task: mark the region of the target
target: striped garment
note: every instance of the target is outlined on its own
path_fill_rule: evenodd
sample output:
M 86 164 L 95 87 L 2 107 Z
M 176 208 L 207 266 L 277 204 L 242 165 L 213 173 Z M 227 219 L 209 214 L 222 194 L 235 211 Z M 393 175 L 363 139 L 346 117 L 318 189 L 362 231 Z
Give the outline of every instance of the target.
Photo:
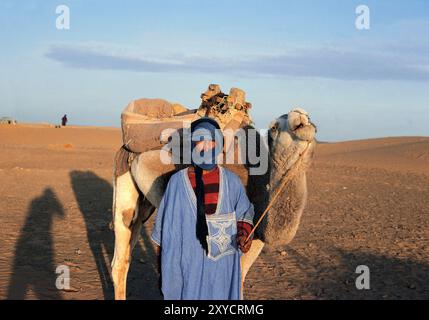
M 202 178 L 203 180 L 205 196 L 204 197 L 205 209 L 205 213 L 208 215 L 214 214 L 216 210 L 217 206 L 219 190 L 219 169 L 217 165 L 213 170 L 203 174 Z M 247 236 L 251 231 L 252 225 L 246 222 L 242 221 L 237 221 L 237 231 L 238 235 L 243 235 Z M 194 168 L 193 166 L 190 166 L 188 170 L 188 176 L 192 186 L 195 193 L 196 191 L 196 178 Z

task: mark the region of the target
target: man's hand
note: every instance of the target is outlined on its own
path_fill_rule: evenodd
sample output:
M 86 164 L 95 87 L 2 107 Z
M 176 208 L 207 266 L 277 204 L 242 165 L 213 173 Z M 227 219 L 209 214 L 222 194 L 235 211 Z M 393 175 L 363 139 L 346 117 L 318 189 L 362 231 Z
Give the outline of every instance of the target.
M 247 237 L 248 236 L 244 233 L 239 233 L 237 237 L 237 243 L 239 248 L 243 253 L 247 253 L 250 249 L 251 247 L 252 241 L 250 238 L 246 243 L 245 241 Z

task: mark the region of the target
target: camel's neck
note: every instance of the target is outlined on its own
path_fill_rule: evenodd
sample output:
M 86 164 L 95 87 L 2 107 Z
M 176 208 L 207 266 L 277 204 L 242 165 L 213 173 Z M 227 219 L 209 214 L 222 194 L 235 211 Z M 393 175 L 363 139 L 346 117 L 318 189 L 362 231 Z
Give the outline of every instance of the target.
M 297 163 L 300 156 L 299 148 L 295 145 L 288 146 L 287 148 L 280 145 L 272 152 L 270 159 L 270 189 L 275 188 L 280 182 Z
M 267 217 L 259 233 L 264 242 L 268 244 L 284 245 L 290 242 L 296 234 L 305 204 L 307 195 L 306 180 L 306 163 L 309 153 L 305 152 L 309 143 L 302 143 L 298 142 L 286 147 L 280 146 L 274 150 L 271 155 L 269 188 L 268 201 L 272 200 L 274 201 Z M 276 192 L 280 190 L 280 194 Z

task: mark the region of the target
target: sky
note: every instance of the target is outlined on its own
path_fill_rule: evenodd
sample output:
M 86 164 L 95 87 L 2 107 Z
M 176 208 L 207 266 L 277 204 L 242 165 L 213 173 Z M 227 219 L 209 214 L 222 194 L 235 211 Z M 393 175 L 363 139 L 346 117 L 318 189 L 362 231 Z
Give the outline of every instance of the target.
M 247 99 L 253 106 L 251 113 L 257 127 L 266 128 L 270 122 L 295 107 L 300 107 L 308 111 L 312 120 L 318 127 L 318 140 L 337 141 L 392 136 L 429 136 L 429 0 L 373 0 L 369 1 L 337 0 L 314 1 L 308 0 L 272 0 L 168 1 L 136 0 L 130 1 L 84 0 L 64 1 L 38 0 L 0 0 L 0 116 L 11 116 L 22 122 L 59 122 L 63 114 L 68 114 L 69 123 L 77 125 L 120 126 L 120 113 L 130 101 L 140 98 L 161 98 L 193 108 L 199 107 L 201 93 L 212 83 L 218 83 L 226 93 L 232 86 L 246 90 Z M 70 11 L 70 27 L 67 31 L 56 27 L 58 5 L 66 5 Z M 361 4 L 369 8 L 370 29 L 356 29 L 355 21 L 361 16 L 355 10 Z

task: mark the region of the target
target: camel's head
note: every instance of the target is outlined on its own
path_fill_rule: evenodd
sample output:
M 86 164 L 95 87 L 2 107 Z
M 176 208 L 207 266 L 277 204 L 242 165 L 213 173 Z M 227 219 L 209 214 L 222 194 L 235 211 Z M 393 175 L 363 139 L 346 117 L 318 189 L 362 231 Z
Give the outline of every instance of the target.
M 309 142 L 313 141 L 317 130 L 315 125 L 311 122 L 307 112 L 299 108 L 295 108 L 288 113 L 279 117 L 270 124 L 268 139 L 271 157 L 270 157 L 273 167 L 278 169 L 273 171 L 281 171 L 288 170 L 298 159 L 300 155 L 309 146 Z
M 271 123 L 269 129 L 269 135 L 270 149 L 280 145 L 286 148 L 294 142 L 303 141 L 312 141 L 315 137 L 317 130 L 315 125 L 310 120 L 308 113 L 304 110 L 300 108 L 295 108 L 288 113 L 281 116 L 272 122 Z

